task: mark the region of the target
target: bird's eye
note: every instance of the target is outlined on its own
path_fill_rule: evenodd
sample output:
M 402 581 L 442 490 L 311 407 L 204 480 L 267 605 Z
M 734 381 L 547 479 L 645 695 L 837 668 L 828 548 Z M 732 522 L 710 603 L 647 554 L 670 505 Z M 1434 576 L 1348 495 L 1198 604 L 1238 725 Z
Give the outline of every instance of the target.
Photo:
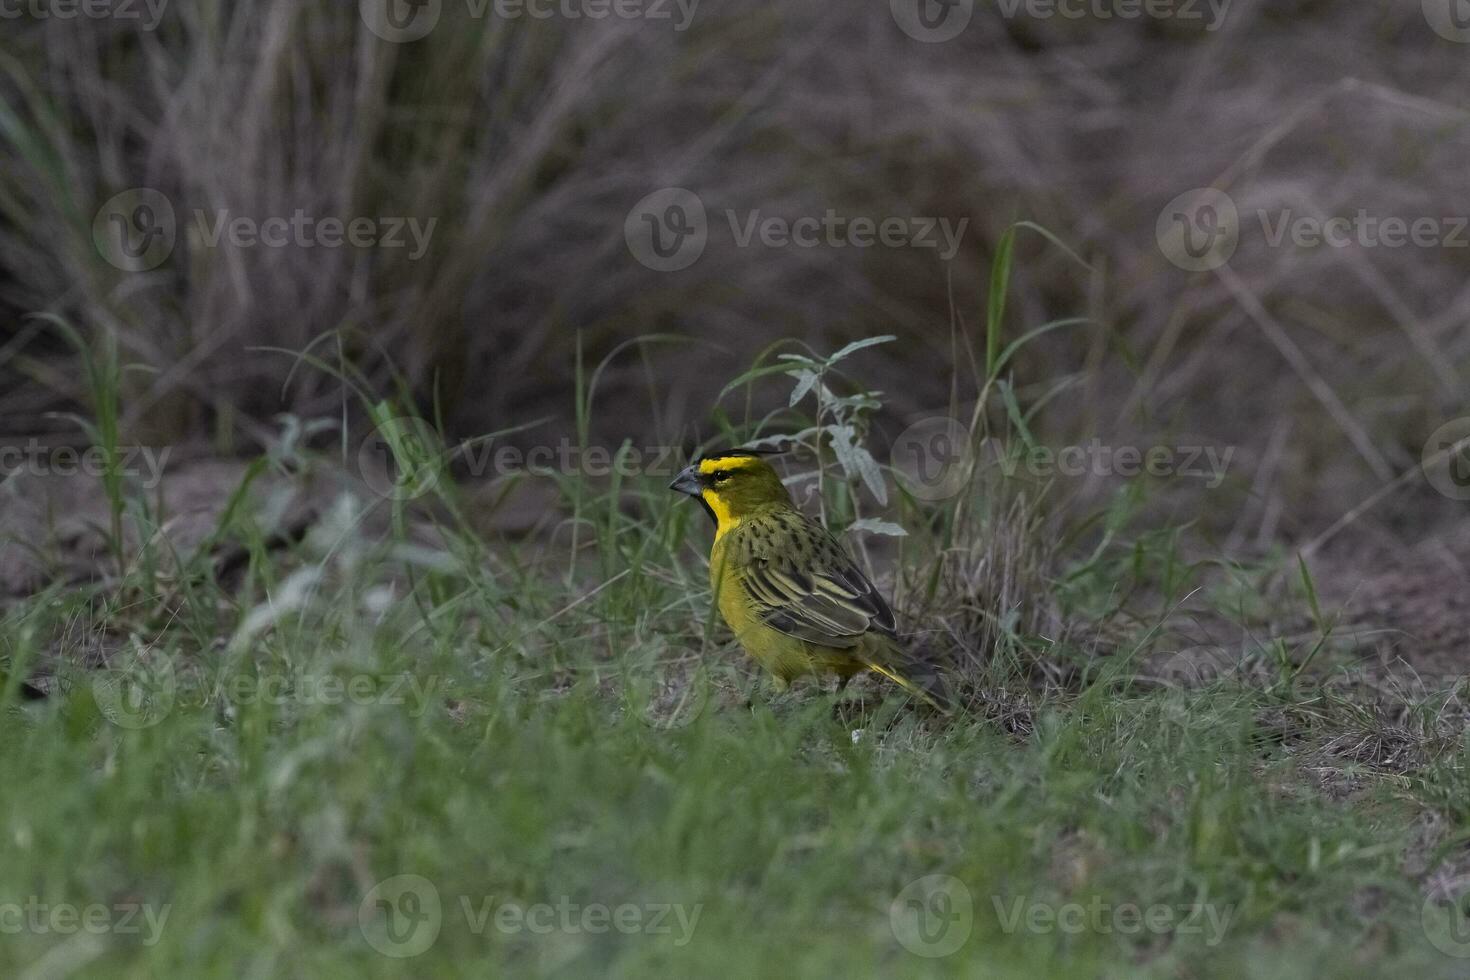
M 730 475 L 728 472 L 717 472 L 713 477 L 713 481 L 716 483 L 723 483 L 727 481 Z

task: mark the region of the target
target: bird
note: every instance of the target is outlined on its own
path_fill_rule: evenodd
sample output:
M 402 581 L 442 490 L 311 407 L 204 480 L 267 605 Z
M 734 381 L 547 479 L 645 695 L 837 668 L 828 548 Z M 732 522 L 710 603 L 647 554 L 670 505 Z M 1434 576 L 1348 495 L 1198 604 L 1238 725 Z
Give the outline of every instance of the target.
M 842 687 L 856 674 L 869 670 L 879 673 L 934 708 L 947 713 L 953 705 L 939 672 L 903 648 L 892 610 L 880 592 L 825 527 L 799 510 L 775 469 L 763 458 L 767 451 L 736 449 L 703 455 L 680 472 L 669 487 L 696 500 L 714 522 L 715 536 L 710 555 L 710 580 L 717 607 L 743 649 L 771 675 L 778 690 L 783 690 L 798 676 L 836 674 Z

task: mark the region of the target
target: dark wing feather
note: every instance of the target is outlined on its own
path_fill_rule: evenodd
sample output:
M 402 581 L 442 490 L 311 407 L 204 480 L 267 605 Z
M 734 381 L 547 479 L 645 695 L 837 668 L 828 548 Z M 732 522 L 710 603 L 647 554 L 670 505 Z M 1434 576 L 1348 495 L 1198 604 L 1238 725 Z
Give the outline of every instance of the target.
M 773 629 L 814 644 L 840 648 L 856 647 L 863 635 L 871 631 L 895 636 L 896 624 L 890 608 L 866 576 L 824 528 L 795 511 L 763 515 L 746 521 L 730 533 L 743 587 L 762 621 Z

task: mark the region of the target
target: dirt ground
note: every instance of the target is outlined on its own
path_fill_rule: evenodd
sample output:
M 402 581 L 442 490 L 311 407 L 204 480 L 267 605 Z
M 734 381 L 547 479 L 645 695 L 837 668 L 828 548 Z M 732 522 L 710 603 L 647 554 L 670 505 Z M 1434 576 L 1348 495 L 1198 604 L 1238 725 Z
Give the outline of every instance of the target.
M 1443 687 L 1470 673 L 1470 570 L 1461 556 L 1470 554 L 1470 521 L 1396 550 L 1383 545 L 1381 538 L 1346 531 L 1312 562 L 1324 618 L 1331 627 L 1332 664 L 1352 666 L 1358 674 L 1391 684 Z M 0 605 L 8 605 L 53 584 L 80 585 L 114 576 L 107 547 L 108 505 L 93 480 L 17 474 L 0 487 Z M 198 456 L 178 461 L 149 499 L 157 531 L 181 563 L 208 547 L 218 570 L 244 559 L 241 545 L 215 533 L 223 513 L 249 471 L 247 462 Z M 1141 665 L 1141 671 L 1179 684 L 1203 681 L 1235 667 L 1247 649 L 1279 637 L 1306 648 L 1321 630 L 1304 611 L 1272 621 L 1239 622 L 1185 611 Z M 371 485 L 346 470 L 313 464 L 307 472 L 268 468 L 252 481 L 244 500 L 264 540 L 281 545 L 308 534 L 339 495 L 350 492 L 361 500 L 374 500 Z M 563 516 L 554 487 L 532 480 L 464 486 L 470 516 L 485 534 L 525 538 L 545 534 Z M 387 532 L 388 508 L 369 508 L 362 518 L 369 530 Z M 427 541 L 435 537 L 431 521 L 419 519 L 415 528 Z

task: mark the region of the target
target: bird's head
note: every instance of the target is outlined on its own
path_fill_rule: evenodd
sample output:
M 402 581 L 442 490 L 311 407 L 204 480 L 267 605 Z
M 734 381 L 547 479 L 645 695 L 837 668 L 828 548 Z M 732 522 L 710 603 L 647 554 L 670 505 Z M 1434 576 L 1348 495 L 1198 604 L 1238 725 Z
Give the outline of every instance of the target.
M 737 450 L 703 456 L 683 470 L 669 488 L 684 493 L 698 500 L 716 524 L 717 534 L 723 534 L 753 512 L 773 506 L 792 506 L 791 497 L 777 473 L 757 450 Z

